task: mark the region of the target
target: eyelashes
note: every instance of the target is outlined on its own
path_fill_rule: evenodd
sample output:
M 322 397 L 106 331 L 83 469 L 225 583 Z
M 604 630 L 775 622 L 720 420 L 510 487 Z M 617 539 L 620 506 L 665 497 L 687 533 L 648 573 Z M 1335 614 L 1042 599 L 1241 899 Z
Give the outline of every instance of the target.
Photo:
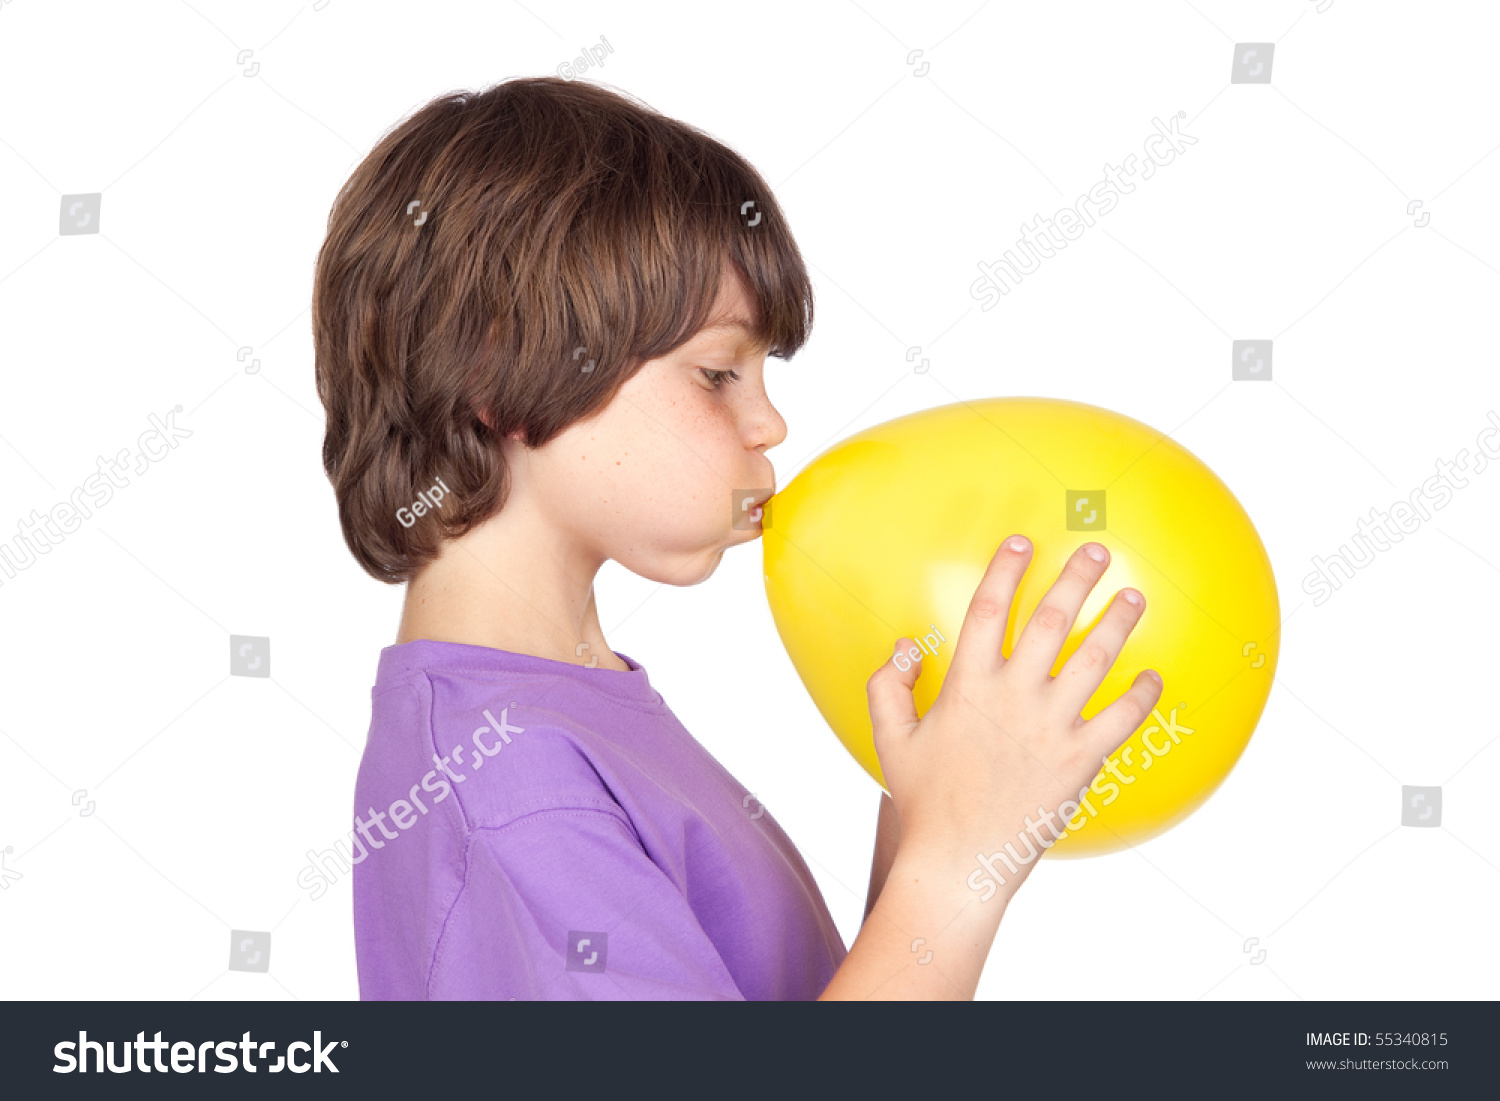
M 715 370 L 700 368 L 700 372 L 711 384 L 714 390 L 720 390 L 727 382 L 731 383 L 739 380 L 740 376 L 734 370 Z

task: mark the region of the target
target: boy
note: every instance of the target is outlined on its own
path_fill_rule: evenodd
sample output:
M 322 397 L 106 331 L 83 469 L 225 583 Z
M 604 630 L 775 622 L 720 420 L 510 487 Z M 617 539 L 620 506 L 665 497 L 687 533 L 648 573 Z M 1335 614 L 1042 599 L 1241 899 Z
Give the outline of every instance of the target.
M 313 316 L 318 390 L 328 415 L 324 454 L 347 546 L 372 577 L 408 585 L 397 643 L 382 650 L 372 695 L 372 721 L 356 787 L 355 930 L 361 997 L 414 999 L 970 997 L 1016 875 L 991 906 L 963 885 L 977 847 L 988 853 L 1042 803 L 1053 808 L 1088 780 L 1156 702 L 1147 678 L 1087 725 L 1076 717 L 1140 615 L 1140 601 L 1116 600 L 1093 634 L 1110 661 L 1040 683 L 1108 556 L 1096 543 L 1081 550 L 1017 644 L 1026 661 L 1000 659 L 1005 613 L 1030 551 L 1024 539 L 1001 548 L 976 595 L 943 694 L 920 722 L 910 694 L 919 671 L 888 663 L 869 680 L 877 746 L 893 797 L 883 800 L 866 926 L 847 954 L 809 871 L 782 830 L 678 722 L 637 661 L 608 647 L 594 605 L 592 579 L 606 558 L 663 584 L 694 585 L 712 574 L 725 550 L 760 534 L 733 524 L 732 500 L 775 483 L 767 452 L 786 432 L 762 385 L 764 356 L 790 357 L 806 340 L 813 316 L 810 279 L 773 195 L 745 160 L 701 132 L 596 86 L 543 77 L 437 98 L 384 137 L 337 196 L 316 273 Z M 912 968 L 914 936 L 942 956 L 942 969 Z

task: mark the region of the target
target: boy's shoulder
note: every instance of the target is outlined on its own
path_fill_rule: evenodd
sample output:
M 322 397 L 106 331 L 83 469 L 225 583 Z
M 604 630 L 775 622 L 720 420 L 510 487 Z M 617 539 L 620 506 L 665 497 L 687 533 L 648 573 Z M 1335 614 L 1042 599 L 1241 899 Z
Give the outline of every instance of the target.
M 588 811 L 608 813 L 629 824 L 629 819 L 601 776 L 593 758 L 601 724 L 621 722 L 616 700 L 602 699 L 561 677 L 542 674 L 484 674 L 469 670 L 431 667 L 413 671 L 376 695 L 370 752 L 385 750 L 420 763 L 419 788 L 451 800 L 465 828 L 499 828 L 532 815 L 550 811 Z M 378 771 L 392 775 L 388 765 Z

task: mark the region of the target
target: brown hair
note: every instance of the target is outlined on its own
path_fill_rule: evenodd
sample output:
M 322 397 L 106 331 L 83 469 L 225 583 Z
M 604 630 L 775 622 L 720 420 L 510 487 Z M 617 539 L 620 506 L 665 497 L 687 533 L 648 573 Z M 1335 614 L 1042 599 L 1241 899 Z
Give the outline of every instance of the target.
M 789 357 L 805 342 L 812 323 L 812 289 L 800 254 L 766 181 L 741 157 L 705 133 L 597 85 L 550 77 L 506 80 L 480 92 L 460 91 L 435 98 L 387 133 L 350 176 L 334 202 L 315 270 L 312 310 L 317 391 L 327 413 L 322 461 L 337 498 L 344 540 L 363 568 L 378 580 L 400 584 L 436 555 L 443 539 L 460 536 L 502 508 L 510 487 L 499 439 L 519 430 L 526 447 L 537 447 L 604 406 L 643 363 L 683 344 L 706 323 L 724 273 L 737 272 L 755 306 L 752 337 L 770 356 Z M 419 517 L 407 511 L 438 478 L 451 495 Z

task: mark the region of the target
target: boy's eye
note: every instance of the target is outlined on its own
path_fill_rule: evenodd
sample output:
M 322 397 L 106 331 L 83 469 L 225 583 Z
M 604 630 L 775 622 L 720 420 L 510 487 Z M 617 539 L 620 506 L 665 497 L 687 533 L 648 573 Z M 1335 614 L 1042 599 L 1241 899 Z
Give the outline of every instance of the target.
M 730 382 L 737 381 L 740 376 L 732 370 L 715 370 L 700 368 L 700 372 L 708 379 L 715 391 L 723 386 L 726 378 Z

